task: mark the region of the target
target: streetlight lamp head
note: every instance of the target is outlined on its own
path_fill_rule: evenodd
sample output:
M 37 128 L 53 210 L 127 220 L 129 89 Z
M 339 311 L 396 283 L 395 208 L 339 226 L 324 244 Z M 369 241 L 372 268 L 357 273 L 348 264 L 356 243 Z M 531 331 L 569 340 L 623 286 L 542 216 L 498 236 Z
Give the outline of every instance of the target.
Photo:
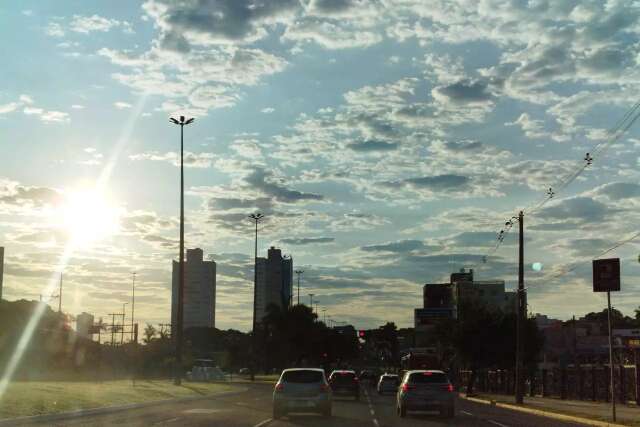
M 258 221 L 265 217 L 264 216 L 262 213 L 258 212 L 257 213 L 253 213 L 249 215 L 249 218 Z
M 180 123 L 184 123 L 185 122 L 185 118 L 184 116 L 180 116 Z
M 178 125 L 179 124 L 180 124 L 175 118 L 171 117 L 169 120 L 173 123 Z
M 194 118 L 192 118 L 188 119 L 185 123 L 185 124 L 189 124 L 193 122 L 194 120 Z

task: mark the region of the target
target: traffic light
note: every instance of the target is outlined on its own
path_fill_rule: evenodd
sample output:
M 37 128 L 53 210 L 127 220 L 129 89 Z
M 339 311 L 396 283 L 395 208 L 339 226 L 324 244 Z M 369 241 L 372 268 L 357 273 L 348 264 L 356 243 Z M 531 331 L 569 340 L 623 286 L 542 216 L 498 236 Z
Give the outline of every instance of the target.
M 365 331 L 363 330 L 359 330 L 358 333 L 359 338 L 364 338 L 365 336 Z

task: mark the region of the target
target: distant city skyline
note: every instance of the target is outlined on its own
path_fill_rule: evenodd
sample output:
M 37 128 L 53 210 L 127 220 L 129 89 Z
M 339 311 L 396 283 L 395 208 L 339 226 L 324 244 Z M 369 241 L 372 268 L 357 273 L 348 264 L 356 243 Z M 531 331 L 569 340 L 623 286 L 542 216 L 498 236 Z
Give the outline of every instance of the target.
M 238 0 L 227 10 L 224 2 L 67 2 L 26 0 L 0 9 L 4 35 L 20 34 L 20 43 L 3 44 L 3 86 L 0 92 L 0 245 L 5 247 L 3 299 L 38 299 L 53 276 L 64 270 L 64 311 L 105 317 L 131 299 L 131 271 L 136 271 L 136 323 L 170 322 L 172 262 L 178 255 L 179 129 L 167 120 L 172 115 L 196 117 L 185 131 L 185 182 L 186 248 L 201 248 L 217 262 L 216 327 L 251 329 L 253 296 L 253 226 L 246 215 L 258 211 L 267 215 L 259 227 L 258 253 L 276 245 L 304 266 L 305 294 L 314 293 L 330 318 L 368 329 L 393 320 L 400 328 L 413 325 L 413 310 L 421 305 L 423 284 L 447 281 L 450 273 L 474 265 L 477 280 L 504 280 L 509 291 L 517 284 L 517 229 L 510 230 L 496 253 L 490 253 L 506 220 L 534 204 L 591 152 L 593 160 L 567 188 L 552 188 L 553 197 L 537 210 L 525 210 L 525 283 L 530 311 L 565 320 L 607 307 L 604 296 L 591 292 L 591 258 L 635 233 L 640 219 L 640 123 L 605 150 L 590 151 L 640 98 L 640 7 L 622 1 L 539 2 L 384 0 Z M 622 259 L 622 291 L 611 297 L 614 308 L 632 314 L 640 293 L 640 238 L 606 254 Z

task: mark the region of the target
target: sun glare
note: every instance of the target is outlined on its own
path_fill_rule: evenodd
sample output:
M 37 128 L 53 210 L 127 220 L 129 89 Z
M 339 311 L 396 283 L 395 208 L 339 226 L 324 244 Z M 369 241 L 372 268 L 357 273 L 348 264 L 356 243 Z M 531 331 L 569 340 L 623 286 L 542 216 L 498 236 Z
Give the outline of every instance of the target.
M 66 200 L 60 212 L 62 226 L 68 233 L 73 243 L 80 246 L 95 242 L 104 239 L 113 235 L 118 231 L 119 227 L 120 210 L 110 201 L 106 194 L 95 189 L 83 189 L 71 192 L 67 195 Z

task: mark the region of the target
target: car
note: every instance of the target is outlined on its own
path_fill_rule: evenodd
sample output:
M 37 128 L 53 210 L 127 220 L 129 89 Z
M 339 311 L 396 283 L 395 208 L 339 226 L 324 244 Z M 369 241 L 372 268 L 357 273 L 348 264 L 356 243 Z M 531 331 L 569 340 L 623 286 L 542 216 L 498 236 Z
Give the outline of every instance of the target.
M 400 380 L 397 374 L 384 373 L 380 378 L 377 384 L 377 390 L 378 394 L 382 394 L 386 392 L 391 392 L 395 393 L 397 392 Z
M 192 368 L 187 374 L 187 379 L 194 381 L 222 381 L 226 379 L 226 375 L 224 373 L 219 367 L 214 364 L 213 360 L 209 359 L 196 359 Z
M 329 383 L 334 395 L 346 395 L 353 396 L 356 401 L 360 400 L 360 388 L 359 379 L 355 371 L 351 370 L 334 370 L 329 377 Z
M 413 411 L 420 410 L 424 411 L 433 410 L 438 410 L 442 416 L 449 418 L 453 417 L 455 413 L 455 396 L 454 387 L 445 373 L 439 370 L 411 370 L 406 372 L 401 383 L 397 393 L 397 412 L 400 417 L 406 417 L 408 411 Z
M 317 412 L 328 418 L 332 415 L 332 390 L 327 380 L 323 369 L 309 368 L 290 368 L 282 371 L 278 381 L 275 386 L 273 394 L 273 418 L 278 419 L 292 412 Z
M 249 368 L 240 368 L 238 372 L 239 375 L 249 375 L 251 371 L 250 370 Z

